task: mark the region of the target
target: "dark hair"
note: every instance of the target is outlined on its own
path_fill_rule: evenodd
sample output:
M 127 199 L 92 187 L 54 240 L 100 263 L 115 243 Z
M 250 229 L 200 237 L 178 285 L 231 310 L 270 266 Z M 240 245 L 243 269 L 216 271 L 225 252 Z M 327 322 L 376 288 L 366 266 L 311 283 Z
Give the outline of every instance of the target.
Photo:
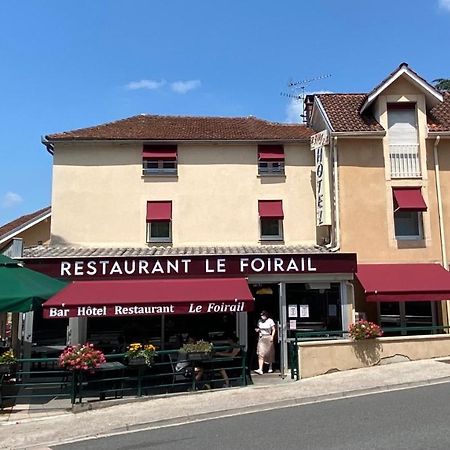
M 263 310 L 260 312 L 260 316 L 264 315 L 268 318 L 270 318 L 270 314 L 265 310 Z

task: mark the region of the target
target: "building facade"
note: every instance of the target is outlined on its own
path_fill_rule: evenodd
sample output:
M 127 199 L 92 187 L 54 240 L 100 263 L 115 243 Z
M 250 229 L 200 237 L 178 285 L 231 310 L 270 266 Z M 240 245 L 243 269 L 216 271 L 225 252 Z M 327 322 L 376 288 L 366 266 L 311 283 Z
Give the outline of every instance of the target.
M 333 163 L 331 186 L 334 200 L 333 219 L 329 230 L 337 247 L 344 252 L 355 252 L 358 256 L 358 280 L 355 284 L 356 309 L 385 326 L 411 326 L 448 324 L 448 304 L 445 290 L 448 265 L 450 222 L 450 94 L 438 91 L 406 64 L 402 64 L 368 94 L 321 94 L 308 99 L 310 125 L 318 131 L 327 130 L 331 137 L 329 149 Z

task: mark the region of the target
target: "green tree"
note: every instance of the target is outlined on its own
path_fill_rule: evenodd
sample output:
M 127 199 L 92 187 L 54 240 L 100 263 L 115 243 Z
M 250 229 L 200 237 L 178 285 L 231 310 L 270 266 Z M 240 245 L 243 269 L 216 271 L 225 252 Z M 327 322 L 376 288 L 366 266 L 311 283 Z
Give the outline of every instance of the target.
M 439 78 L 434 80 L 433 81 L 435 88 L 441 91 L 450 91 L 450 79 Z

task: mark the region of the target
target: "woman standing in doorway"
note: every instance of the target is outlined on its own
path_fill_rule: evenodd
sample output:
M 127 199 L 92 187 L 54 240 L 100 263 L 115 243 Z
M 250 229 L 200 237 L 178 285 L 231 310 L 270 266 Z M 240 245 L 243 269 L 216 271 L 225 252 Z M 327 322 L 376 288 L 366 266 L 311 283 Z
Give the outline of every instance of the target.
M 259 366 L 255 373 L 263 376 L 263 367 L 264 363 L 269 365 L 268 373 L 272 373 L 273 369 L 272 365 L 274 361 L 274 344 L 275 332 L 276 330 L 274 321 L 270 318 L 267 311 L 263 310 L 260 315 L 256 330 L 255 331 L 259 333 L 259 337 L 257 346 L 258 366 Z

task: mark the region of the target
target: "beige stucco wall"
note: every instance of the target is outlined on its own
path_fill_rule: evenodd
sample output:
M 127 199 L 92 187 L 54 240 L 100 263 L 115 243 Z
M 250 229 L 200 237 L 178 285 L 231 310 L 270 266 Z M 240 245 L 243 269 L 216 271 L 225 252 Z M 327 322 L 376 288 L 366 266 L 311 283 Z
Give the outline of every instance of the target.
M 315 244 L 314 188 L 311 181 L 313 166 L 313 156 L 307 145 L 293 144 L 285 145 L 286 163 L 286 177 L 257 177 L 257 145 L 223 144 L 179 144 L 178 149 L 178 177 L 142 177 L 141 144 L 74 143 L 55 145 L 53 174 L 52 225 L 52 242 L 57 243 L 96 246 L 146 246 L 146 202 L 153 200 L 172 200 L 172 225 L 173 245 L 254 245 L 259 243 L 258 199 L 282 199 L 284 212 L 284 243 L 289 244 Z
M 338 370 L 340 371 L 361 368 L 390 362 L 395 359 L 400 360 L 416 360 L 450 356 L 450 335 L 427 335 L 426 336 L 384 337 L 375 339 L 360 341 L 345 340 L 306 342 L 300 343 L 298 351 L 301 378 L 307 378 Z
M 50 217 L 45 219 L 33 226 L 22 232 L 18 234 L 14 237 L 23 239 L 24 247 L 37 246 L 39 243 L 46 244 L 50 241 L 50 235 L 51 221 Z
M 375 116 L 382 126 L 387 130 L 387 102 L 416 102 L 419 137 L 419 148 L 423 178 L 415 179 L 390 179 L 389 138 L 359 139 L 342 139 L 338 141 L 339 160 L 341 228 L 341 249 L 345 251 L 358 252 L 358 262 L 441 262 L 440 240 L 433 157 L 433 148 L 427 142 L 426 103 L 425 95 L 409 82 L 400 78 L 385 90 L 377 99 L 373 107 Z M 429 211 L 423 213 L 423 222 L 424 240 L 396 241 L 394 230 L 392 188 L 399 186 L 420 186 Z
M 438 155 L 440 171 L 440 180 L 442 200 L 442 204 L 443 216 L 445 235 L 447 259 L 450 258 L 450 138 L 442 138 L 438 146 Z M 435 140 L 429 142 L 430 153 L 432 150 L 433 145 L 434 147 Z

